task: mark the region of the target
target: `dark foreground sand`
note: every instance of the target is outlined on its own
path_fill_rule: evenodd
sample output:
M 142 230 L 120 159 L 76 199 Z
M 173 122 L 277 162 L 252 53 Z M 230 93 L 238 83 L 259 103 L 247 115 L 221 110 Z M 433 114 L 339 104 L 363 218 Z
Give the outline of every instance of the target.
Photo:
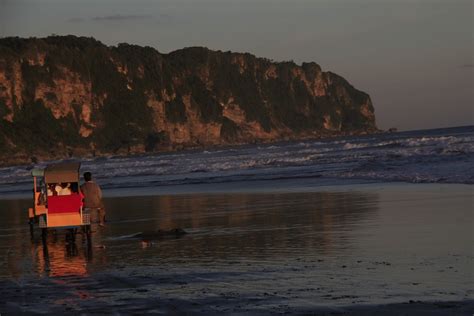
M 474 315 L 472 190 L 470 186 L 444 185 L 401 185 L 321 188 L 316 192 L 247 194 L 186 195 L 112 198 L 107 200 L 109 222 L 105 228 L 94 227 L 93 244 L 90 248 L 80 234 L 74 244 L 66 243 L 63 231 L 51 235 L 45 248 L 37 235 L 31 242 L 22 211 L 30 201 L 18 200 L 0 201 L 0 315 L 38 314 L 181 314 L 220 315 L 224 314 L 371 315 Z M 179 238 L 153 238 L 149 233 L 146 241 L 136 237 L 137 233 L 181 227 L 189 233 Z
M 189 300 L 173 298 L 168 299 L 160 297 L 159 293 L 150 294 L 149 288 L 153 283 L 174 282 L 171 278 L 167 278 L 152 280 L 137 279 L 132 277 L 123 278 L 105 275 L 96 277 L 92 284 L 81 279 L 73 278 L 50 280 L 44 280 L 35 284 L 23 284 L 15 282 L 1 282 L 1 289 L 2 300 L 0 304 L 0 311 L 2 315 L 51 314 L 64 314 L 68 313 L 85 315 L 104 314 L 126 315 L 131 314 L 168 314 L 213 315 L 232 314 L 236 315 L 251 314 L 267 315 L 276 314 L 309 315 L 467 315 L 471 316 L 474 311 L 474 300 L 448 302 L 444 301 L 436 302 L 409 301 L 401 303 L 379 305 L 313 306 L 300 307 L 285 303 L 287 298 L 282 299 L 278 294 L 266 293 L 262 295 L 252 296 L 224 293 L 212 293 L 201 299 Z M 108 292 L 116 292 L 112 301 Z M 187 284 L 183 281 L 182 286 Z

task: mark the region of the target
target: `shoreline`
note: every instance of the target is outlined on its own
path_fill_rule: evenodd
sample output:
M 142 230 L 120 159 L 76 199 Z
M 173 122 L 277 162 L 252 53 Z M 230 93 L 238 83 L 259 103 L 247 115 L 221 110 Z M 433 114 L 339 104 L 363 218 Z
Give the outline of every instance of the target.
M 404 132 L 391 132 L 380 130 L 371 131 L 361 130 L 363 131 L 339 132 L 331 132 L 327 134 L 313 135 L 309 135 L 287 136 L 280 139 L 257 139 L 247 142 L 226 143 L 214 144 L 178 144 L 163 146 L 163 150 L 149 151 L 142 150 L 128 151 L 124 149 L 113 152 L 104 152 L 93 150 L 89 148 L 78 148 L 79 155 L 70 154 L 67 148 L 62 149 L 60 154 L 56 155 L 48 155 L 39 152 L 30 154 L 24 153 L 17 154 L 7 160 L 6 156 L 0 156 L 0 168 L 17 167 L 25 166 L 26 167 L 39 163 L 44 163 L 63 160 L 98 159 L 110 157 L 127 158 L 141 157 L 145 155 L 153 156 L 177 153 L 187 153 L 196 151 L 238 149 L 246 146 L 257 145 L 271 145 L 283 143 L 302 141 L 315 141 L 319 140 L 326 141 L 336 140 L 339 138 L 376 135 L 383 134 L 395 134 Z
M 197 195 L 215 195 L 238 194 L 274 194 L 297 193 L 326 192 L 364 191 L 395 188 L 403 188 L 410 187 L 414 189 L 420 188 L 449 187 L 470 188 L 474 190 L 474 184 L 458 183 L 444 183 L 422 182 L 418 183 L 398 181 L 384 182 L 372 180 L 356 179 L 336 179 L 343 183 L 321 183 L 320 178 L 317 177 L 313 179 L 302 179 L 300 178 L 287 180 L 283 179 L 275 180 L 261 180 L 250 183 L 234 182 L 230 183 L 194 184 L 187 184 L 147 187 L 128 187 L 103 189 L 104 198 L 132 197 L 174 196 Z M 0 200 L 27 200 L 31 198 L 31 193 L 22 192 L 18 193 L 14 192 L 10 194 L 0 194 Z M 247 184 L 244 188 L 241 184 Z
M 122 195 L 143 195 L 189 193 L 224 192 L 280 191 L 315 190 L 311 188 L 335 185 L 364 185 L 368 183 L 399 183 L 474 184 L 471 169 L 473 158 L 471 154 L 472 146 L 472 132 L 470 128 L 450 131 L 443 129 L 437 131 L 429 130 L 425 133 L 402 132 L 395 135 L 374 135 L 362 137 L 338 138 L 326 141 L 281 142 L 270 145 L 246 145 L 205 150 L 189 150 L 179 152 L 138 155 L 131 157 L 114 156 L 106 158 L 91 158 L 82 160 L 82 172 L 91 171 L 104 191 L 111 192 L 111 196 Z M 30 196 L 32 179 L 31 170 L 34 166 L 0 168 L 0 198 Z M 46 163 L 40 163 L 36 167 L 45 167 Z
M 45 152 L 41 153 L 18 153 L 13 156 L 0 156 L 0 168 L 17 167 L 25 166 L 26 167 L 39 163 L 58 161 L 63 160 L 98 159 L 110 157 L 127 158 L 140 157 L 146 155 L 151 156 L 209 150 L 217 150 L 238 149 L 242 147 L 254 145 L 272 145 L 292 142 L 305 141 L 316 141 L 320 140 L 329 142 L 340 138 L 349 137 L 380 135 L 393 135 L 428 131 L 447 130 L 461 128 L 474 128 L 474 125 L 465 125 L 461 126 L 432 128 L 409 130 L 404 130 L 393 132 L 386 130 L 378 129 L 373 131 L 367 130 L 344 132 L 331 132 L 326 134 L 312 135 L 287 136 L 280 139 L 257 139 L 247 142 L 243 142 L 212 144 L 185 144 L 167 145 L 160 150 L 150 151 L 141 150 L 135 151 L 120 150 L 115 152 L 103 152 L 91 150 L 90 148 L 78 148 L 79 155 L 71 155 L 70 149 L 63 148 L 60 155 L 49 155 Z

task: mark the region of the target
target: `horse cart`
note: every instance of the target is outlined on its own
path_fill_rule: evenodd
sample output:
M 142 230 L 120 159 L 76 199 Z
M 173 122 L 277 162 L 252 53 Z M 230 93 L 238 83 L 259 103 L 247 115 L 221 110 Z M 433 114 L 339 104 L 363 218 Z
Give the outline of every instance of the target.
M 90 223 L 90 214 L 83 211 L 83 197 L 79 187 L 79 175 L 80 163 L 73 162 L 63 163 L 50 164 L 44 169 L 33 169 L 32 174 L 33 180 L 34 206 L 28 210 L 29 218 L 30 232 L 33 239 L 34 229 L 36 225 L 41 229 L 43 242 L 46 242 L 49 229 L 65 229 L 69 232 L 68 236 L 74 240 L 78 228 L 82 228 L 82 231 L 86 234 L 88 242 L 90 243 L 91 232 Z

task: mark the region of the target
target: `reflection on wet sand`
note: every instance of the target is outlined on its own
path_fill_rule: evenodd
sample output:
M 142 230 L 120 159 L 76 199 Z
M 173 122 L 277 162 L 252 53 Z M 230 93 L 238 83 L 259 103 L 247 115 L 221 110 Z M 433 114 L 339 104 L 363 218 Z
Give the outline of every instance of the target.
M 57 235 L 50 236 L 46 243 L 42 243 L 38 246 L 43 250 L 40 252 L 36 252 L 37 256 L 37 274 L 50 277 L 58 277 L 74 275 L 77 276 L 88 276 L 87 265 L 92 259 L 92 247 L 86 243 L 82 243 L 82 247 L 79 249 L 77 242 L 58 242 Z
M 18 222 L 21 229 L 13 232 L 2 241 L 2 248 L 7 246 L 6 240 L 12 243 L 8 258 L 9 268 L 0 270 L 1 275 L 21 276 L 29 271 L 23 271 L 25 259 L 23 247 L 28 246 L 34 270 L 41 276 L 56 276 L 69 274 L 86 275 L 89 269 L 100 270 L 107 269 L 110 262 L 124 264 L 130 263 L 139 264 L 152 260 L 156 264 L 165 259 L 207 260 L 233 258 L 262 259 L 279 258 L 284 259 L 290 254 L 301 253 L 326 255 L 338 249 L 350 247 L 351 240 L 345 237 L 345 233 L 356 227 L 357 223 L 373 216 L 377 209 L 377 195 L 373 194 L 346 192 L 338 193 L 316 193 L 191 195 L 117 198 L 106 200 L 109 221 L 106 228 L 93 227 L 93 246 L 88 250 L 83 235 L 78 234 L 76 242 L 71 244 L 66 242 L 64 231 L 50 232 L 46 248 L 42 245 L 38 238 L 32 243 L 26 242 L 25 218 L 21 219 L 21 215 L 26 216 L 22 210 L 13 211 L 8 221 Z M 135 240 L 119 239 L 141 232 L 166 231 L 179 227 L 191 233 L 178 240 L 153 241 L 161 247 L 155 247 L 146 253 L 136 252 L 140 248 L 148 248 L 152 243 L 143 244 Z M 25 208 L 26 203 L 3 201 L 12 210 L 19 207 Z M 92 257 L 93 249 L 98 250 Z
M 377 211 L 377 195 L 347 192 L 339 193 L 317 193 L 202 195 L 194 195 L 124 198 L 108 200 L 107 209 L 113 209 L 118 222 L 110 226 L 110 236 L 124 236 L 139 232 L 161 230 L 168 230 L 179 227 L 193 233 L 176 242 L 174 247 L 164 246 L 157 250 L 160 258 L 181 257 L 185 254 L 188 259 L 201 257 L 212 258 L 223 258 L 239 256 L 248 257 L 279 257 L 295 252 L 316 251 L 327 254 L 333 247 L 347 247 L 350 241 L 344 237 L 344 232 L 356 227 L 358 222 L 372 215 Z M 120 224 L 120 219 L 125 219 L 132 209 L 135 219 L 146 218 L 146 222 L 130 224 Z

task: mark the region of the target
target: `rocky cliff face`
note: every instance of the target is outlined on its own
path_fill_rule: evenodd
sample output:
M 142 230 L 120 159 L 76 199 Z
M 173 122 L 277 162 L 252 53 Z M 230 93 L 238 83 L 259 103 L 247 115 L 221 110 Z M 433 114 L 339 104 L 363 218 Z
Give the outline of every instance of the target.
M 376 130 L 374 110 L 369 96 L 350 85 L 345 79 L 331 72 L 323 72 L 316 63 L 303 63 L 302 67 L 290 62 L 277 63 L 248 54 L 213 51 L 203 48 L 187 48 L 164 55 L 152 48 L 123 44 L 111 48 L 91 38 L 68 36 L 54 36 L 42 39 L 0 38 L 0 148 L 4 163 L 8 163 L 7 158 L 25 160 L 32 156 L 51 158 L 111 153 L 122 153 L 168 150 L 200 146 L 219 145 L 327 136 L 339 134 L 372 132 Z

